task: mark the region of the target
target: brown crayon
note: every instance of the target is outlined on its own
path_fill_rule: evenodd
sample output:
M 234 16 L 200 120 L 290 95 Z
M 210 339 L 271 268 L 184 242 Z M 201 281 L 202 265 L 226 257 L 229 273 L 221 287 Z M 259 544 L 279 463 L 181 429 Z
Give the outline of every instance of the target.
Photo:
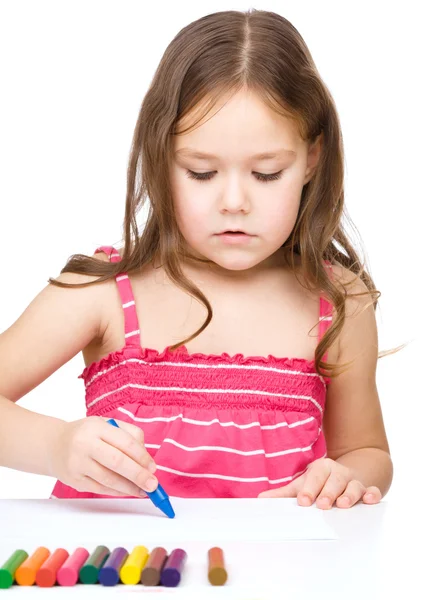
M 208 550 L 208 578 L 211 584 L 215 586 L 221 586 L 225 584 L 228 576 L 225 567 L 224 557 L 223 550 L 218 547 L 214 547 Z
M 148 586 L 156 586 L 159 584 L 162 570 L 167 559 L 167 552 L 164 548 L 160 547 L 155 547 L 152 551 L 149 557 L 141 574 L 141 584 Z

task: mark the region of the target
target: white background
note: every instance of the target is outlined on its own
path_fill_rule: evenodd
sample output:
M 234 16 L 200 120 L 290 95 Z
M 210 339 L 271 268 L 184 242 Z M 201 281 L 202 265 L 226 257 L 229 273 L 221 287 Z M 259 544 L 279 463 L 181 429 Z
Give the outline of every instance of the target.
M 424 15 L 427 3 L 315 1 L 261 1 L 258 5 L 217 1 L 147 3 L 143 0 L 4 1 L 0 1 L 1 92 L 0 97 L 0 230 L 1 242 L 0 332 L 10 327 L 51 276 L 57 276 L 70 255 L 79 252 L 91 254 L 99 244 L 118 245 L 121 239 L 128 155 L 140 104 L 166 47 L 183 26 L 207 14 L 224 10 L 245 10 L 250 7 L 277 12 L 291 21 L 305 39 L 321 75 L 333 96 L 341 119 L 346 159 L 346 206 L 362 238 L 372 277 L 382 294 L 377 314 L 381 351 L 408 341 L 407 349 L 378 361 L 377 382 L 395 469 L 395 479 L 387 498 L 408 501 L 422 496 L 428 483 L 427 471 L 430 387 L 428 383 L 429 341 L 427 252 L 429 106 L 428 27 Z M 85 416 L 83 381 L 77 379 L 84 365 L 80 354 L 19 402 L 27 408 L 71 421 Z M 54 483 L 54 479 L 0 468 L 0 497 L 48 497 Z

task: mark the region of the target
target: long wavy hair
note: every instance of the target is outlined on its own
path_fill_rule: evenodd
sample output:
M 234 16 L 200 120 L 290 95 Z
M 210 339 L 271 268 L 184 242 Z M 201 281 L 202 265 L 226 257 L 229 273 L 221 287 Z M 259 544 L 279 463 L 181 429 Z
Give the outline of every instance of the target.
M 273 12 L 251 9 L 245 12 L 223 11 L 207 15 L 182 28 L 166 49 L 142 103 L 135 128 L 129 157 L 121 258 L 117 263 L 105 262 L 83 254 L 73 254 L 61 271 L 98 276 L 97 280 L 81 284 L 63 283 L 50 277 L 49 283 L 65 287 L 84 286 L 110 279 L 121 273 L 140 269 L 158 257 L 171 281 L 200 301 L 208 310 L 207 318 L 198 330 L 184 340 L 168 347 L 173 350 L 195 338 L 209 325 L 213 315 L 210 303 L 198 287 L 181 270 L 181 257 L 186 257 L 185 242 L 176 221 L 169 173 L 173 158 L 173 136 L 187 132 L 209 113 L 220 98 L 244 89 L 254 92 L 273 110 L 293 120 L 302 138 L 312 143 L 322 133 L 323 143 L 320 158 L 312 179 L 303 187 L 297 220 L 290 236 L 283 245 L 288 266 L 294 270 L 294 254 L 300 255 L 302 272 L 307 289 L 323 294 L 334 306 L 337 315 L 315 349 L 315 368 L 320 375 L 336 376 L 342 372 L 340 366 L 323 361 L 322 357 L 340 334 L 345 320 L 346 286 L 335 286 L 323 264 L 323 260 L 336 261 L 351 271 L 366 284 L 367 291 L 356 295 L 368 294 L 375 310 L 380 293 L 349 239 L 341 221 L 346 219 L 355 230 L 344 206 L 344 153 L 340 122 L 333 98 L 318 72 L 307 45 L 298 31 L 285 17 Z M 200 119 L 183 131 L 179 131 L 178 124 L 197 104 L 206 107 Z M 148 216 L 141 232 L 138 226 L 137 215 L 149 198 Z

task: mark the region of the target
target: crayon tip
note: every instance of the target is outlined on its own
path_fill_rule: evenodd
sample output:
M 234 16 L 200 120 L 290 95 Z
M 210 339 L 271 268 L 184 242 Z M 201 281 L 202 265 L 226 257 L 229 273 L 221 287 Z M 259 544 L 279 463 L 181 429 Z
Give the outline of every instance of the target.
M 174 518 L 175 517 L 175 513 L 173 509 L 169 500 L 170 499 L 164 499 L 158 506 L 158 507 L 166 516 L 170 518 Z

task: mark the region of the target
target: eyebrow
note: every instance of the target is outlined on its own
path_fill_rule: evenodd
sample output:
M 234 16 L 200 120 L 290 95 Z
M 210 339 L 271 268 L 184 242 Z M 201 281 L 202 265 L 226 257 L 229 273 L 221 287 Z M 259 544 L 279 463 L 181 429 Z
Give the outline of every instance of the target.
M 175 155 L 176 154 L 182 155 L 198 159 L 214 159 L 218 158 L 216 155 L 199 151 L 192 148 L 185 147 L 175 151 Z M 282 148 L 268 152 L 264 152 L 253 155 L 249 157 L 252 159 L 262 160 L 275 158 L 286 154 L 290 154 L 296 156 L 296 152 L 295 151 L 283 148 Z

